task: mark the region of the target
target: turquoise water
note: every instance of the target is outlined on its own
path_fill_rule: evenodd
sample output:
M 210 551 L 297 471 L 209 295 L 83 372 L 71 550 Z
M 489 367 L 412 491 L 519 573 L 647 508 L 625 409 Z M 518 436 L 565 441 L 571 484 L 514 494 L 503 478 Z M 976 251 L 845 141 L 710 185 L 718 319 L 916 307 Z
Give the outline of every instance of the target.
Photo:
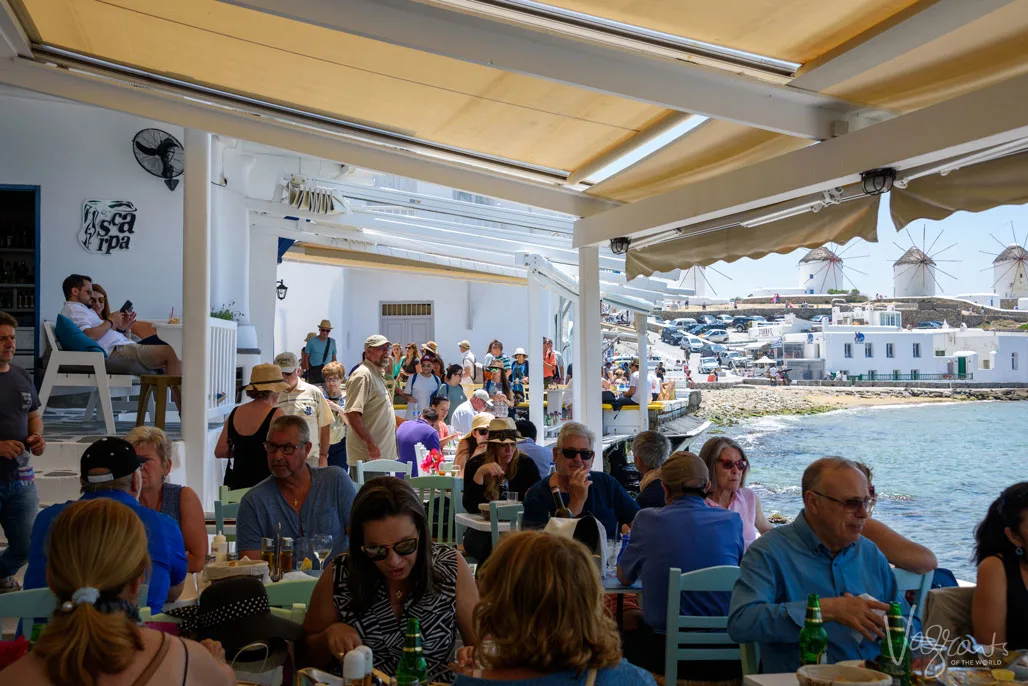
M 748 482 L 759 494 L 766 514 L 777 510 L 791 519 L 802 507 L 799 485 L 804 468 L 814 459 L 828 454 L 862 461 L 872 467 L 879 502 L 873 516 L 907 537 L 933 549 L 941 566 L 951 569 L 958 578 L 974 581 L 975 573 L 971 559 L 974 529 L 998 494 L 1012 483 L 1028 480 L 1028 402 L 977 402 L 933 405 L 862 408 L 811 416 L 778 416 L 749 420 L 724 431 L 742 444 L 752 464 Z

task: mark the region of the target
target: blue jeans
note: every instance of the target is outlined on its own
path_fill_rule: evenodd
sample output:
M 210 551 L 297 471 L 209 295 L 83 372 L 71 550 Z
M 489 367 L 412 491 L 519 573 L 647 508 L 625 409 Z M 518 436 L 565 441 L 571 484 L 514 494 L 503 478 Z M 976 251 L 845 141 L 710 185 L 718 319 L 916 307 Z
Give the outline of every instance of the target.
M 32 527 L 35 518 L 39 510 L 39 501 L 34 481 L 15 480 L 10 482 L 0 482 L 0 523 L 9 545 L 0 556 L 0 578 L 6 578 L 14 575 L 28 560 Z

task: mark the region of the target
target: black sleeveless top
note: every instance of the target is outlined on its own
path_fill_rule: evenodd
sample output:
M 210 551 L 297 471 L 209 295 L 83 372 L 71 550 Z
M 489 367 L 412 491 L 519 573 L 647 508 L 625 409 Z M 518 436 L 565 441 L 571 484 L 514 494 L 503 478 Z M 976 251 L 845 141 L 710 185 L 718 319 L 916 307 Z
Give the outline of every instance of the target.
M 1008 556 L 1002 558 L 1006 574 L 1007 586 L 1006 643 L 1007 648 L 1016 650 L 1028 649 L 1028 591 L 1022 576 L 1020 565 L 1021 556 Z
M 257 431 L 250 435 L 239 434 L 234 425 L 235 408 L 230 415 L 227 424 L 229 444 L 233 458 L 232 470 L 226 472 L 224 485 L 233 490 L 253 487 L 270 476 L 266 451 L 263 444 L 265 442 L 275 408 L 271 408 Z

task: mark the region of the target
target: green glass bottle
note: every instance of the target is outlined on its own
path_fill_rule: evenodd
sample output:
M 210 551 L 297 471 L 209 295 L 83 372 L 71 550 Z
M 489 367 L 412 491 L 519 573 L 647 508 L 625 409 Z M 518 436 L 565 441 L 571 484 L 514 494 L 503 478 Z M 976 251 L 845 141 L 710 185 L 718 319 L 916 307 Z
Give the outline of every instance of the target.
M 426 686 L 428 682 L 427 664 L 422 651 L 420 627 L 418 618 L 409 618 L 407 624 L 403 654 L 397 666 L 396 675 L 397 686 Z
M 827 635 L 823 625 L 818 593 L 811 593 L 808 598 L 805 621 L 799 636 L 800 655 L 801 665 L 826 664 Z
M 887 614 L 888 628 L 886 635 L 881 641 L 881 652 L 878 662 L 879 669 L 892 678 L 893 686 L 912 686 L 910 647 L 905 632 L 905 626 L 901 607 L 898 602 L 892 602 Z

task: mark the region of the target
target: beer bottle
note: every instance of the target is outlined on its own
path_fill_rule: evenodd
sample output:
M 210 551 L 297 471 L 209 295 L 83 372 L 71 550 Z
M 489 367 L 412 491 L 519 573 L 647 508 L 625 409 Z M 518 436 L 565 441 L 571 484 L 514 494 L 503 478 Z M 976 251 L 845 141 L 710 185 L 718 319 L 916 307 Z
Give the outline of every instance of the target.
M 910 649 L 905 632 L 905 626 L 901 607 L 898 602 L 891 602 L 887 615 L 887 634 L 881 641 L 881 652 L 878 663 L 880 670 L 892 678 L 893 686 L 912 686 Z
M 559 488 L 555 487 L 550 490 L 556 507 L 556 510 L 553 516 L 559 518 L 572 518 L 572 513 L 564 503 L 560 493 Z
M 826 664 L 827 635 L 823 625 L 818 593 L 811 593 L 808 598 L 805 621 L 799 637 L 800 657 L 801 665 Z
M 397 686 L 428 686 L 427 663 L 423 655 L 419 622 L 418 618 L 408 618 L 403 654 L 397 666 L 396 673 Z

